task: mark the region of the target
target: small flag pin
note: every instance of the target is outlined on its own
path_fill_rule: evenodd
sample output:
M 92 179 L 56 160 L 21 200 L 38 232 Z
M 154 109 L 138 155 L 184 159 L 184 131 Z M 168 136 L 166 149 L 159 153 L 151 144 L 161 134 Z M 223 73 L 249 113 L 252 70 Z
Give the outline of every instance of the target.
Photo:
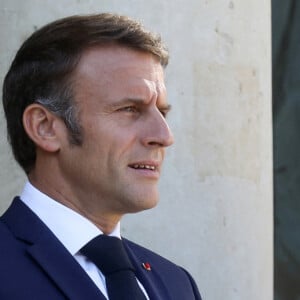
M 142 264 L 143 268 L 148 271 L 151 271 L 151 267 L 149 263 L 147 262 L 143 263 Z

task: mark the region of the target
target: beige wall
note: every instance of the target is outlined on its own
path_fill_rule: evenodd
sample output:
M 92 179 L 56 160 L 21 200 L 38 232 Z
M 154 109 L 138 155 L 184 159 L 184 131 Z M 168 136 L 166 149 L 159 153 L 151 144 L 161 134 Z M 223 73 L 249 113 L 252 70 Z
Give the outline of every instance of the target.
M 142 20 L 150 28 L 161 33 L 168 44 L 171 54 L 171 62 L 167 71 L 168 97 L 174 108 L 169 120 L 177 142 L 169 151 L 161 184 L 161 203 L 156 209 L 137 215 L 126 217 L 123 226 L 123 234 L 159 252 L 187 268 L 195 277 L 204 299 L 223 300 L 272 300 L 272 238 L 273 234 L 272 195 L 271 86 L 270 29 L 270 1 L 264 0 L 231 1 L 223 0 L 172 0 L 132 1 L 110 0 L 84 0 L 36 1 L 1 0 L 0 17 L 0 75 L 1 81 L 15 51 L 23 39 L 37 27 L 51 20 L 74 13 L 89 13 L 108 11 L 123 13 Z M 0 209 L 7 207 L 13 195 L 20 191 L 25 177 L 14 163 L 6 143 L 4 119 L 1 113 L 0 122 L 0 172 L 1 192 Z

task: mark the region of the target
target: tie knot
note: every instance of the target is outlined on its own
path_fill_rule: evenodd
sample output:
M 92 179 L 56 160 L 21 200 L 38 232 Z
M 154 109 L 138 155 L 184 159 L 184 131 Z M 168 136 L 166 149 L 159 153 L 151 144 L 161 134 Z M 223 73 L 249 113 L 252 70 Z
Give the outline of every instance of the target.
M 102 272 L 105 276 L 119 271 L 126 270 L 130 270 L 135 271 L 130 261 L 123 244 L 122 240 L 116 237 L 112 237 L 104 235 L 99 235 L 93 239 L 88 243 L 81 249 L 81 253 L 91 260 Z

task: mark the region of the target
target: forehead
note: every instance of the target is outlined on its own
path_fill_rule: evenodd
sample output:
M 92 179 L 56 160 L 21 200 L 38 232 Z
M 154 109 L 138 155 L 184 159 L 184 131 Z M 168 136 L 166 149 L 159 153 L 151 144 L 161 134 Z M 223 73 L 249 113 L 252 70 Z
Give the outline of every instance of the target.
M 133 100 L 138 100 L 140 104 L 154 104 L 157 106 L 168 106 L 166 92 L 164 81 L 164 71 L 158 59 L 150 53 L 130 49 L 126 47 L 114 46 L 109 46 L 105 47 L 96 47 L 84 52 L 74 74 L 74 81 L 73 88 L 75 100 L 80 110 L 87 110 L 91 112 L 102 110 L 106 111 L 110 107 L 114 107 L 125 101 Z
M 75 71 L 75 76 L 80 83 L 83 80 L 93 85 L 105 85 L 114 83 L 114 84 L 130 86 L 139 86 L 144 85 L 151 89 L 154 88 L 160 90 L 164 90 L 164 71 L 158 59 L 153 54 L 141 51 L 134 50 L 123 46 L 110 45 L 110 46 L 95 47 L 84 52 L 78 65 Z

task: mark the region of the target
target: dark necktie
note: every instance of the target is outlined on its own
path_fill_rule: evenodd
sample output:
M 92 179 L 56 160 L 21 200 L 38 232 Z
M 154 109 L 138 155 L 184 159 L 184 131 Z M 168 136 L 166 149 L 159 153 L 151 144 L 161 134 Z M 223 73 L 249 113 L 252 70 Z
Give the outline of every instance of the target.
M 107 235 L 99 235 L 88 243 L 81 249 L 81 253 L 91 260 L 101 271 L 105 276 L 107 290 L 108 292 L 109 300 L 146 300 L 145 296 L 138 285 L 134 272 L 134 268 L 131 263 L 122 242 L 119 238 L 106 236 Z

